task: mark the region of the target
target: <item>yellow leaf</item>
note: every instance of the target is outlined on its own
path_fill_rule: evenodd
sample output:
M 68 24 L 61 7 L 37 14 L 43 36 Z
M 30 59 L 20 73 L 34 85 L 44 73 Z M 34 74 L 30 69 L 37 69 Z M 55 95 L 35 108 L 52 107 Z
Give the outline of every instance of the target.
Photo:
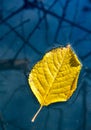
M 35 65 L 31 71 L 29 75 L 29 84 L 31 89 L 35 95 L 39 102 L 41 106 L 38 112 L 41 110 L 42 106 L 46 106 L 52 103 L 57 102 L 61 102 L 66 101 L 71 97 L 77 86 L 78 77 L 82 66 L 76 55 L 70 46 L 69 44 L 67 47 L 62 47 L 56 48 L 50 51 L 44 55 L 43 59 L 42 59 L 36 64 Z

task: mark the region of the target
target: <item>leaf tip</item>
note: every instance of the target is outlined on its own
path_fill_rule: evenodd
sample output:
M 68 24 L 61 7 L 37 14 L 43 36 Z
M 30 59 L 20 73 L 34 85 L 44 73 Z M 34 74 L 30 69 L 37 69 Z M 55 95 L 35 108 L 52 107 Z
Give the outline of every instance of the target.
M 67 48 L 70 48 L 72 46 L 69 44 L 68 43 Z

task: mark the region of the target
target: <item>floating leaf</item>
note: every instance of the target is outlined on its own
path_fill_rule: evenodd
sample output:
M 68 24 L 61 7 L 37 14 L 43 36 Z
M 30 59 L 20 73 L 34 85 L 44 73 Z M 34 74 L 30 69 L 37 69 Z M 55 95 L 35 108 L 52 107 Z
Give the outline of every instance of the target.
M 56 48 L 52 50 L 45 54 L 42 60 L 41 60 L 36 64 L 35 65 L 31 71 L 29 75 L 29 84 L 31 89 L 35 95 L 39 102 L 41 106 L 40 107 L 40 108 L 32 120 L 33 121 L 34 121 L 38 113 L 39 113 L 43 106 L 46 106 L 52 103 L 57 102 L 61 102 L 66 101 L 71 97 L 77 86 L 77 82 L 80 71 L 82 66 L 76 55 L 70 46 L 69 44 L 67 47 L 62 47 Z

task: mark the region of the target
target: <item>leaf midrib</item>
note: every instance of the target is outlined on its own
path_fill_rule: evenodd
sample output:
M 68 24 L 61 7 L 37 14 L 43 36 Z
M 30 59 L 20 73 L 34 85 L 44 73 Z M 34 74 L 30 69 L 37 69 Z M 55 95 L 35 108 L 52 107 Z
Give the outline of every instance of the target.
M 59 70 L 61 67 L 64 61 L 65 57 L 67 53 L 68 48 L 66 48 L 66 50 L 64 51 L 66 51 L 62 60 L 61 64 L 59 66 L 57 73 L 56 73 L 52 82 L 49 88 L 46 93 L 44 99 L 44 103 L 46 99 L 46 97 L 47 97 L 49 92 L 51 88 L 53 83 L 54 83 L 56 77 L 57 77 Z

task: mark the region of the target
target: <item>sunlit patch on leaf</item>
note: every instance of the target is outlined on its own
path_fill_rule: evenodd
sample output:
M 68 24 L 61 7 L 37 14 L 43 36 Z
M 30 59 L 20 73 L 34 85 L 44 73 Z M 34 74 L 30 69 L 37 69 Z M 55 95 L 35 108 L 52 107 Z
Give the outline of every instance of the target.
M 59 102 L 63 102 L 68 100 L 72 95 L 75 90 L 76 90 L 77 84 L 78 79 L 79 75 L 82 65 L 79 60 L 77 56 L 72 49 L 70 45 L 66 46 L 68 47 L 62 47 L 56 48 L 46 53 L 42 59 L 36 64 L 35 65 L 31 71 L 29 75 L 29 79 L 28 79 L 30 87 L 34 94 L 38 100 L 40 104 L 40 108 L 32 120 L 33 121 L 34 121 L 38 113 L 39 113 L 43 106 L 46 106 L 52 103 Z

